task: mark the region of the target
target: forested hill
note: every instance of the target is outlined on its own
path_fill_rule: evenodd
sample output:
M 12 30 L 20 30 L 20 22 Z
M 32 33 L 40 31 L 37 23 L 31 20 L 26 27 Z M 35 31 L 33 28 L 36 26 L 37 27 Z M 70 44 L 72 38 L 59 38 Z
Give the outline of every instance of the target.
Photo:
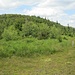
M 14 14 L 2 14 L 4 15 L 0 15 L 0 39 L 4 39 L 8 41 L 9 40 L 13 40 L 22 39 L 28 37 L 34 37 L 40 39 L 45 39 L 50 38 L 54 39 L 61 38 L 63 35 L 66 36 L 74 37 L 75 35 L 75 29 L 71 27 L 67 26 L 67 27 L 61 25 L 60 23 L 51 21 L 46 19 L 47 18 L 44 19 L 39 17 L 33 16 L 24 15 Z

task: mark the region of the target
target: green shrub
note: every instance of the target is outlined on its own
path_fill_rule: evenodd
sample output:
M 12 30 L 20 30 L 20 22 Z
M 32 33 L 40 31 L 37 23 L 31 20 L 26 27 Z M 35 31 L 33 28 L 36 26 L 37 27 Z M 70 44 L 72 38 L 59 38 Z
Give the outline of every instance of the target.
M 0 51 L 0 56 L 3 57 L 10 57 L 16 55 L 14 56 L 27 57 L 33 57 L 43 55 L 48 55 L 53 54 L 57 52 L 60 52 L 60 48 L 62 51 L 62 49 L 59 42 L 55 39 L 40 40 L 38 40 L 34 38 L 28 38 L 26 39 L 14 41 L 8 41 L 1 43 L 0 44 L 1 44 Z M 62 42 L 61 44 L 63 44 Z
M 63 38 L 64 40 L 68 40 L 67 37 L 64 36 Z
M 62 37 L 60 35 L 58 38 L 59 42 L 62 42 Z
M 4 31 L 2 35 L 3 39 L 7 40 L 5 41 L 13 40 L 17 40 L 19 38 L 17 30 L 15 30 L 14 26 L 9 26 L 9 27 L 4 29 Z

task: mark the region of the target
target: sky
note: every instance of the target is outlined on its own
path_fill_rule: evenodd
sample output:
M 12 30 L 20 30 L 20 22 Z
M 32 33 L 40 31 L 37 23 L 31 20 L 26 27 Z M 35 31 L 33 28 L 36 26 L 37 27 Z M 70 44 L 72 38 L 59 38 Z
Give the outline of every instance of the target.
M 0 0 L 0 14 L 16 14 L 31 15 L 40 16 L 40 17 L 48 19 L 52 21 L 56 21 L 55 22 L 57 21 L 61 24 L 65 26 L 69 26 L 68 25 L 72 27 L 75 27 L 75 0 Z

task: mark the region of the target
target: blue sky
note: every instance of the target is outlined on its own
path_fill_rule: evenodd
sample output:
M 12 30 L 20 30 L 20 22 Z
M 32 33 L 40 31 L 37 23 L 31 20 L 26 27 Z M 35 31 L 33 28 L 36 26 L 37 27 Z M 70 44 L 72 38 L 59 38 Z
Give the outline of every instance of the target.
M 27 10 L 31 10 L 32 6 L 26 5 L 23 5 L 19 6 L 15 8 L 4 9 L 0 11 L 0 14 L 24 14 L 23 10 L 24 12 L 25 8 Z
M 69 15 L 75 14 L 75 10 L 71 9 L 73 10 L 66 10 L 65 13 L 67 13 Z
M 68 24 L 73 27 L 75 27 L 75 0 L 15 0 L 17 1 L 13 0 L 0 0 L 0 14 L 20 14 L 31 15 L 40 16 L 44 18 L 45 16 L 48 20 L 49 19 L 53 21 L 57 21 L 62 24 L 62 25 L 67 26 L 67 24 Z

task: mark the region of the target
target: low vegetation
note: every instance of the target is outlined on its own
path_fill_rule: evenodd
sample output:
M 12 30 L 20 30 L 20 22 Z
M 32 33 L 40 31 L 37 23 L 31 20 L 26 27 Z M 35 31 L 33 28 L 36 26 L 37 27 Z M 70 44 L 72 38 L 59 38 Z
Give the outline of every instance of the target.
M 22 40 L 16 41 L 16 42 L 14 41 L 10 42 L 12 41 L 2 43 L 4 47 L 5 48 L 7 47 L 8 50 L 6 51 L 4 48 L 4 51 L 2 51 L 3 55 L 0 54 L 0 75 L 75 75 L 75 44 L 72 48 L 71 41 L 72 41 L 70 37 L 68 40 L 63 40 L 63 42 L 59 42 L 58 40 L 54 40 L 50 39 L 46 40 L 37 40 L 35 43 L 34 41 L 27 38 L 28 39 Z M 27 45 L 24 47 L 28 48 L 29 48 L 28 52 L 25 52 L 24 48 L 23 49 L 24 45 Z M 16 47 L 16 51 L 14 54 L 13 52 Z M 0 48 L 2 47 L 1 44 L 1 40 L 0 43 Z M 38 49 L 37 49 L 34 46 L 38 47 Z M 34 48 L 36 49 L 36 50 L 32 49 Z M 7 44 L 9 43 L 10 45 Z M 48 49 L 49 48 L 51 49 Z M 42 51 L 44 52 L 41 52 Z M 24 55 L 25 54 L 27 55 Z
M 4 15 L 0 15 L 0 75 L 75 75 L 75 72 L 72 70 L 75 70 L 75 53 L 75 43 L 74 45 L 75 37 L 75 28 L 69 27 L 69 25 L 66 27 L 61 25 L 60 23 L 51 21 L 45 18 L 45 19 L 39 17 L 33 16 L 22 15 L 12 14 L 2 14 Z

